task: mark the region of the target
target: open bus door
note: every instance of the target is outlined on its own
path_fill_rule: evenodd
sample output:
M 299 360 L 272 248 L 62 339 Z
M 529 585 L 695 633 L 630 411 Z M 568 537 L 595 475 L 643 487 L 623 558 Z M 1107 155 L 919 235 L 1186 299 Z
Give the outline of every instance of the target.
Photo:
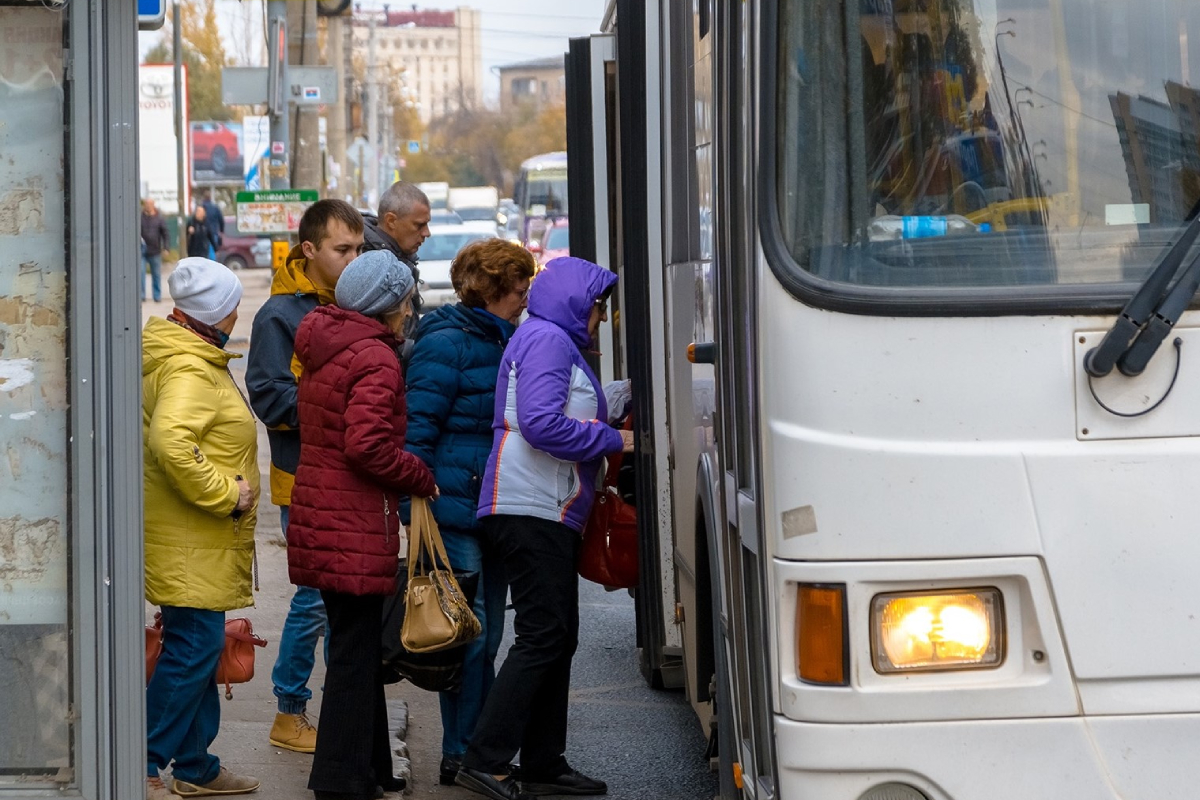
M 647 62 L 644 27 L 637 41 L 602 35 L 572 40 L 567 58 L 568 178 L 569 204 L 573 208 L 570 245 L 572 255 L 591 260 L 620 274 L 609 325 L 602 326 L 599 336 L 603 355 L 598 368 L 602 380 L 631 378 L 634 388 L 634 423 L 638 444 L 633 461 L 638 513 L 640 585 L 634 590 L 641 668 L 648 682 L 655 687 L 677 688 L 683 685 L 682 648 L 675 620 L 675 586 L 671 569 L 673 546 L 669 518 L 664 526 L 657 509 L 668 508 L 669 484 L 665 462 L 655 454 L 669 451 L 664 393 L 655 394 L 654 387 L 663 386 L 662 342 L 661 309 L 662 271 L 655 272 L 659 212 L 644 203 L 622 204 L 620 197 L 644 197 L 659 154 L 649 146 L 646 82 Z M 645 19 L 645 11 L 638 9 L 637 18 Z M 632 20 L 636 13 L 620 11 Z

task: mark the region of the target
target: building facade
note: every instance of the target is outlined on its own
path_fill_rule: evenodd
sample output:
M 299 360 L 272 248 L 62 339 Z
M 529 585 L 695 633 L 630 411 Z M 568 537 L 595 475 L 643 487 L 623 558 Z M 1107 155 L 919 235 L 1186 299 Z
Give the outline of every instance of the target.
M 497 68 L 500 78 L 501 90 L 500 99 L 502 112 L 524 105 L 539 109 L 565 104 L 565 71 L 563 55 L 506 65 Z
M 478 106 L 482 98 L 481 13 L 466 6 L 452 11 L 417 10 L 397 11 L 362 11 L 353 17 L 353 48 L 356 55 L 369 60 L 371 36 L 375 37 L 375 67 L 384 71 L 376 76 L 381 81 L 390 80 L 392 75 L 399 75 L 399 92 L 418 112 L 423 123 L 427 124 L 435 118 Z

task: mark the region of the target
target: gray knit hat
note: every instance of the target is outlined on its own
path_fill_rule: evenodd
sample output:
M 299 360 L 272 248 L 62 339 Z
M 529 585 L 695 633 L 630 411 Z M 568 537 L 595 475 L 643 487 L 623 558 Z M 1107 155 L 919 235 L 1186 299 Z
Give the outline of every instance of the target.
M 242 296 L 243 288 L 240 280 L 229 268 L 215 261 L 200 257 L 188 257 L 180 260 L 168 278 L 168 287 L 176 308 L 193 318 L 208 325 L 214 325 L 227 317 L 237 306 Z
M 342 273 L 335 288 L 337 306 L 372 317 L 379 316 L 395 309 L 411 292 L 415 283 L 410 269 L 392 253 L 386 250 L 367 251 L 355 258 Z

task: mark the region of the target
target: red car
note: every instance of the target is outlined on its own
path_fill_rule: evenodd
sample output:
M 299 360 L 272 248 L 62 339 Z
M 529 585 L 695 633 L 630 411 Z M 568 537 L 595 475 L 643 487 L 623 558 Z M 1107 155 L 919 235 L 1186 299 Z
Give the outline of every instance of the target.
M 564 218 L 556 220 L 547 227 L 540 240 L 531 241 L 528 248 L 536 257 L 539 265 L 544 265 L 554 258 L 570 255 L 569 244 L 569 227 L 568 220 Z
M 195 170 L 210 170 L 220 176 L 242 174 L 242 157 L 240 151 L 240 125 L 217 122 L 196 122 L 191 124 L 193 165 Z

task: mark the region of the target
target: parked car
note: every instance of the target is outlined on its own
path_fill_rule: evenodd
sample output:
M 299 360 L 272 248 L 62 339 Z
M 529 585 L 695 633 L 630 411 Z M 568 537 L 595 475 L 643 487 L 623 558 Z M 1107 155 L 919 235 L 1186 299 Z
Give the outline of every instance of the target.
M 462 247 L 471 242 L 495 237 L 495 230 L 475 230 L 461 224 L 430 225 L 430 234 L 418 251 L 420 275 L 422 281 L 421 294 L 424 312 L 458 301 L 450 280 L 450 269 L 452 261 Z
M 238 132 L 222 122 L 198 122 L 192 124 L 192 157 L 197 170 L 207 169 L 218 175 L 240 175 L 242 171 L 242 158 L 240 150 Z
M 224 233 L 221 246 L 217 251 L 216 260 L 224 264 L 232 270 L 237 270 L 253 267 L 265 268 L 270 267 L 272 262 L 271 243 L 269 238 L 242 233 L 237 229 L 236 216 L 226 216 Z
M 569 244 L 569 222 L 565 217 L 556 220 L 548 226 L 540 240 L 531 241 L 528 248 L 536 257 L 539 265 L 543 266 L 551 260 L 558 257 L 570 255 Z

